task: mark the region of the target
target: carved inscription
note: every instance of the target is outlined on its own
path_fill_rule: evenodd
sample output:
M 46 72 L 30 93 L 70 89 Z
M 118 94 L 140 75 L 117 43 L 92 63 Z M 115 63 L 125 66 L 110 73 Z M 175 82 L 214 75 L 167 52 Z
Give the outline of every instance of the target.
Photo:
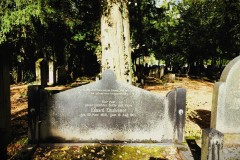
M 88 89 L 84 90 L 81 91 L 88 92 L 89 92 L 90 95 L 122 95 L 126 96 L 127 95 L 127 91 L 125 90 L 110 89 L 102 89 L 104 90 L 98 89 L 94 90 Z
M 125 118 L 135 117 L 135 111 L 132 105 L 122 100 L 118 100 L 114 99 L 112 100 L 108 100 L 108 96 L 114 96 L 119 95 L 124 97 L 128 96 L 128 92 L 125 90 L 116 90 L 112 89 L 110 90 L 84 90 L 84 92 L 88 94 L 94 96 L 94 95 L 101 96 L 102 94 L 102 100 L 98 101 L 100 102 L 88 103 L 84 104 L 85 109 L 86 107 L 86 112 L 80 114 L 80 117 L 111 117 L 109 118 L 116 117 L 127 117 Z

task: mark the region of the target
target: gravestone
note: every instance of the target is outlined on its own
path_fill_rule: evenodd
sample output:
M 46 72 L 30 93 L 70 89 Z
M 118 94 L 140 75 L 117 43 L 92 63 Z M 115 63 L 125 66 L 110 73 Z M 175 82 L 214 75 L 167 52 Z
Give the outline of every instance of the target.
M 50 59 L 48 63 L 49 69 L 49 76 L 48 85 L 54 85 L 56 82 L 56 68 L 55 61 Z
M 54 85 L 56 82 L 56 68 L 55 61 L 51 59 L 48 61 L 48 70 L 49 74 L 48 78 L 49 76 L 48 81 L 48 85 Z
M 182 88 L 177 88 L 169 93 L 165 96 L 161 96 L 127 84 L 116 81 L 116 77 L 113 71 L 107 70 L 102 74 L 102 79 L 93 83 L 85 85 L 55 94 L 51 94 L 37 86 L 30 86 L 29 93 L 29 100 L 30 124 L 30 136 L 29 138 L 31 142 L 37 141 L 44 142 L 160 142 L 164 143 L 183 142 L 184 134 L 186 103 L 186 90 Z
M 35 63 L 36 71 L 35 70 L 36 74 L 36 84 L 38 85 L 47 86 L 48 76 L 48 72 L 47 68 L 48 66 L 46 61 L 42 58 L 38 59 Z
M 59 66 L 57 69 L 56 76 L 56 80 L 58 84 L 66 84 L 67 80 L 67 70 L 65 65 L 61 65 L 63 66 Z
M 160 74 L 159 72 L 160 76 L 159 78 L 162 78 L 164 76 L 164 72 L 165 68 L 164 66 L 160 66 Z
M 224 133 L 224 142 L 227 143 L 236 143 L 240 144 L 240 89 L 240 56 L 239 56 L 234 59 L 227 65 L 222 73 L 220 80 L 220 82 L 215 83 L 214 87 L 213 96 L 213 101 L 211 115 L 211 128 L 214 128 L 219 131 L 223 133 Z M 225 139 L 225 138 L 229 137 L 229 140 Z M 235 137 L 237 136 L 238 138 Z

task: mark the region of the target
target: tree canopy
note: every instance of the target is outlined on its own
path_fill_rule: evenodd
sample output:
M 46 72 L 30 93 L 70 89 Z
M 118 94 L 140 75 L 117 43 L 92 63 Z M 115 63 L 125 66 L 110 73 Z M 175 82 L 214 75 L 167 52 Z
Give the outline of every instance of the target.
M 223 66 L 225 62 L 239 55 L 240 48 L 240 4 L 237 0 L 229 1 L 212 1 L 202 0 L 196 1 L 188 0 L 176 1 L 158 0 L 127 0 L 128 6 L 130 23 L 131 51 L 133 61 L 140 57 L 145 56 L 153 55 L 156 59 L 165 61 L 166 65 L 182 66 L 187 63 L 193 66 L 194 63 L 199 65 L 208 64 Z M 8 47 L 12 54 L 12 72 L 16 67 L 20 67 L 25 71 L 23 79 L 29 80 L 34 78 L 34 62 L 41 57 L 57 60 L 58 66 L 63 65 L 68 65 L 68 73 L 75 77 L 87 74 L 96 75 L 100 70 L 101 52 L 100 13 L 102 5 L 101 0 L 6 0 L 0 2 L 0 44 Z

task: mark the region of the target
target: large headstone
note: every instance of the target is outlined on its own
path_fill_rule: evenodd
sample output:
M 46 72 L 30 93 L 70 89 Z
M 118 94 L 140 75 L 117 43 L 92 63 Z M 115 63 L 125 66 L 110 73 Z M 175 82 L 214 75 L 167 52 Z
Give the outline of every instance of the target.
M 239 135 L 240 133 L 240 56 L 238 56 L 227 65 L 222 73 L 220 80 L 220 82 L 215 83 L 214 87 L 213 96 L 213 102 L 211 114 L 211 128 L 214 128 L 219 131 L 225 134 L 233 134 Z M 240 140 L 238 140 L 238 143 L 240 143 Z M 230 135 L 227 135 L 224 137 L 228 136 Z
M 40 104 L 40 126 L 39 137 L 41 142 L 100 142 L 121 142 L 125 141 L 132 142 L 183 142 L 183 133 L 185 122 L 186 93 L 185 89 L 179 88 L 169 92 L 167 96 L 160 96 L 130 85 L 116 81 L 115 74 L 110 70 L 106 70 L 103 74 L 102 79 L 96 82 L 58 93 L 56 94 L 50 95 L 44 90 L 38 92 L 39 96 L 29 96 L 32 97 L 41 97 Z M 39 110 L 35 108 L 38 105 L 29 105 L 29 110 Z M 34 94 L 37 90 L 31 89 Z

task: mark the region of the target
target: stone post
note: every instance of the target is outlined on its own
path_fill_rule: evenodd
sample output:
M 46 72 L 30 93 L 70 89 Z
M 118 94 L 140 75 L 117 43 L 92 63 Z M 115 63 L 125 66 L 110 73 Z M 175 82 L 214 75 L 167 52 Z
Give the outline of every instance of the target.
M 159 72 L 160 76 L 159 78 L 162 78 L 164 75 L 164 66 L 160 66 L 160 74 Z
M 40 105 L 40 92 L 41 86 L 39 85 L 32 85 L 28 87 L 28 138 L 29 143 L 38 143 L 39 135 L 39 123 Z
M 201 160 L 223 160 L 223 139 L 224 135 L 220 132 L 214 129 L 204 129 L 202 133 L 202 143 L 201 156 Z
M 175 136 L 174 138 L 177 143 L 182 143 L 184 140 L 184 133 L 185 123 L 186 105 L 186 89 L 182 88 L 177 88 L 174 90 L 169 92 L 167 95 L 169 110 L 169 119 L 175 123 L 174 128 Z
M 9 142 L 10 138 L 10 114 L 11 116 L 10 110 L 11 112 L 10 103 L 10 85 L 9 66 L 9 53 L 3 53 L 6 51 L 2 50 L 4 51 L 0 54 L 0 156 L 3 160 L 7 159 L 7 146 Z
M 48 63 L 49 65 L 49 80 L 48 84 L 50 85 L 54 85 L 56 82 L 56 68 L 55 61 L 50 59 Z
M 176 105 L 177 109 L 176 114 L 177 115 L 176 119 L 177 135 L 178 139 L 178 143 L 182 143 L 184 140 L 184 135 L 185 121 L 186 105 L 186 89 L 180 88 L 176 88 L 177 93 L 176 98 Z
M 35 64 L 36 68 L 36 84 L 39 85 L 43 86 L 47 86 L 48 77 L 47 68 L 47 62 L 42 58 L 41 58 L 37 60 Z

